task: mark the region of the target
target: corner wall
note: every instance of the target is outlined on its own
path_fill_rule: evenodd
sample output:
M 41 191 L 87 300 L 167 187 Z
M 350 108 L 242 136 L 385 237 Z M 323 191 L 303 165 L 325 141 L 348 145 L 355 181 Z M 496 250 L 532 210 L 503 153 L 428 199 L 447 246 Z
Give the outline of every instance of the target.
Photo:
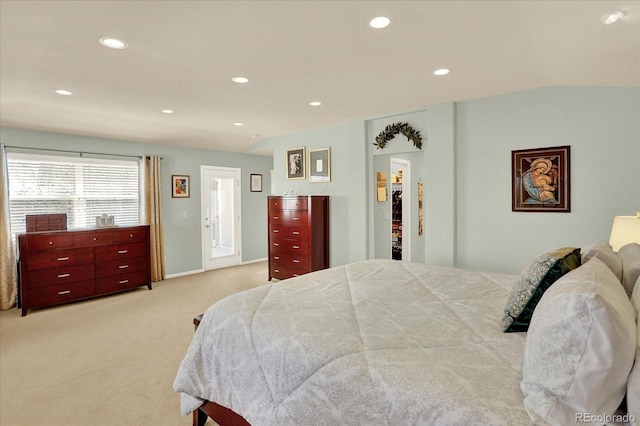
M 640 208 L 640 88 L 611 88 L 562 87 L 538 89 L 456 104 L 456 178 L 457 267 L 517 273 L 536 256 L 548 250 L 568 246 L 578 247 L 597 241 L 608 240 L 613 218 L 617 215 L 634 215 Z M 571 213 L 515 213 L 511 211 L 511 150 L 559 146 L 571 146 L 570 171 Z
M 163 157 L 162 166 L 162 207 L 165 248 L 166 275 L 179 275 L 202 270 L 201 219 L 201 198 L 200 165 L 232 167 L 241 168 L 242 248 L 242 262 L 248 262 L 267 258 L 266 198 L 269 193 L 272 157 L 264 156 L 192 149 L 163 145 L 148 144 L 61 134 L 4 128 L 0 128 L 0 140 L 7 145 L 43 149 L 46 153 L 46 148 L 132 156 L 157 155 Z M 189 175 L 191 185 L 189 198 L 171 198 L 171 178 L 172 174 Z M 263 192 L 249 192 L 249 176 L 253 173 L 263 174 Z

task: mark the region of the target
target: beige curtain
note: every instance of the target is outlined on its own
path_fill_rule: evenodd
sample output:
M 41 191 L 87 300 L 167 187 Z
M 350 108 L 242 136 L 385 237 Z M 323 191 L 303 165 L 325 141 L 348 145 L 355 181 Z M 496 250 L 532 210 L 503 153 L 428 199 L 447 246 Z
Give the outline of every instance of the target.
M 0 309 L 8 309 L 15 306 L 17 297 L 17 273 L 14 248 L 11 233 L 11 228 L 9 212 L 9 193 L 8 172 L 6 146 L 0 145 L 1 156 L 0 163 L 0 198 L 1 202 L 0 217 Z
M 151 277 L 154 282 L 165 279 L 164 248 L 162 218 L 161 185 L 161 158 L 158 156 L 151 156 L 144 159 L 145 191 L 144 204 L 145 222 L 150 225 L 151 255 Z

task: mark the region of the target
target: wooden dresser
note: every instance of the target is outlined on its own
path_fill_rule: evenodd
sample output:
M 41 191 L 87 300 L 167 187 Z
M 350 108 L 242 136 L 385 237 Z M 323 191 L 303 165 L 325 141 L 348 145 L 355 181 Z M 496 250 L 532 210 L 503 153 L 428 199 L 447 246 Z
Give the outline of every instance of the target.
M 145 285 L 151 290 L 149 225 L 140 226 L 24 233 L 18 235 L 21 304 L 23 317 L 32 308 L 49 306 L 111 293 L 119 292 Z
M 269 281 L 273 278 L 285 279 L 330 267 L 329 240 L 329 196 L 268 196 L 268 205 Z

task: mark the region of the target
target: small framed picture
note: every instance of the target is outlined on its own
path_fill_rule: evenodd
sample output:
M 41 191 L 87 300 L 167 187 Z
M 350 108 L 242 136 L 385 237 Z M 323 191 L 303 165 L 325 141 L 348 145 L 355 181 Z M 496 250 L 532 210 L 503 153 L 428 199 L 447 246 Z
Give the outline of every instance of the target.
M 187 175 L 172 175 L 172 198 L 186 198 L 190 197 L 190 177 Z
M 331 182 L 331 161 L 330 148 L 322 148 L 324 149 L 309 150 L 309 182 Z
M 570 212 L 570 146 L 559 146 L 557 147 L 530 149 L 512 151 L 512 212 Z
M 251 174 L 250 177 L 250 191 L 253 192 L 262 192 L 262 174 Z
M 287 179 L 305 179 L 305 147 L 300 147 L 298 148 L 288 149 L 286 152 L 287 175 Z

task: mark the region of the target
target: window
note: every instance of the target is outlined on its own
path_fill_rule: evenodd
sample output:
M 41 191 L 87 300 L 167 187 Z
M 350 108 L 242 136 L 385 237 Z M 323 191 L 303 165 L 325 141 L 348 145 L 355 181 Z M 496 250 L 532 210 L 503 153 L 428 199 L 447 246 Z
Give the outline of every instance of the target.
M 135 225 L 139 223 L 139 163 L 135 160 L 118 160 L 91 158 L 62 157 L 16 153 L 8 153 L 9 192 L 11 224 L 14 235 L 26 230 L 25 214 L 42 214 L 67 213 L 68 228 L 95 227 L 96 217 L 103 214 L 114 215 L 115 225 Z

